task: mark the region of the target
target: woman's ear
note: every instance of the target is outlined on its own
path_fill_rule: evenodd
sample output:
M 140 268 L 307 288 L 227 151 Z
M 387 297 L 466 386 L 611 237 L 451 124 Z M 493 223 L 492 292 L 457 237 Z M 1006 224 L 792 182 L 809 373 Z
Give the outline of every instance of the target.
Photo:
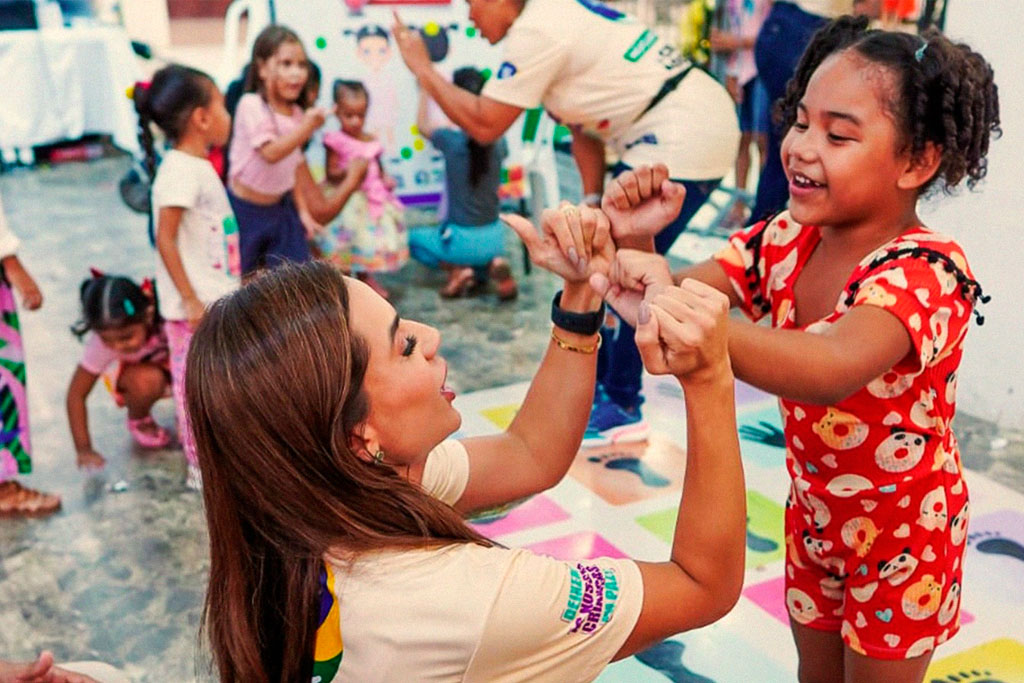
M 374 463 L 374 455 L 381 450 L 381 445 L 379 437 L 376 430 L 371 426 L 364 422 L 356 427 L 349 436 L 349 447 L 358 457 L 366 462 L 370 463 Z
M 933 178 L 941 163 L 943 150 L 941 146 L 931 142 L 926 142 L 923 150 L 918 154 L 908 158 L 906 168 L 897 181 L 897 185 L 900 189 L 909 190 L 916 190 L 924 186 Z

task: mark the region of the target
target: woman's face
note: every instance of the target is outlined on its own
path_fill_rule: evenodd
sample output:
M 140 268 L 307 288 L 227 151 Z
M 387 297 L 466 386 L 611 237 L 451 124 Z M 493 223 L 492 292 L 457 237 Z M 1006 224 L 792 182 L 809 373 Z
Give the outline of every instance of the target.
M 481 35 L 491 44 L 495 44 L 504 38 L 511 26 L 522 10 L 522 4 L 516 0 L 467 0 L 469 7 L 469 18 Z
M 393 307 L 361 281 L 346 277 L 350 303 L 350 324 L 353 333 L 364 339 L 370 351 L 363 387 L 371 405 L 364 435 L 368 440 L 376 436 L 385 455 L 385 462 L 394 466 L 411 465 L 421 461 L 429 451 L 459 428 L 462 418 L 451 405 L 455 394 L 444 385 L 448 366 L 439 353 L 440 334 L 435 328 L 398 317 Z

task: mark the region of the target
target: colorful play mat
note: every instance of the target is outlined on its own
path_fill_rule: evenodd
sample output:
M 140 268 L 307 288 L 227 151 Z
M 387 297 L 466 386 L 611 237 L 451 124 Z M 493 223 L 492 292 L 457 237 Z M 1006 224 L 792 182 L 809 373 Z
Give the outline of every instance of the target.
M 644 376 L 645 414 L 653 430 L 648 442 L 581 450 L 565 479 L 557 487 L 512 509 L 507 515 L 477 526 L 482 532 L 508 546 L 524 547 L 562 559 L 628 556 L 649 561 L 668 559 L 685 462 L 684 404 L 678 383 L 672 378 Z M 783 600 L 783 505 L 788 489 L 778 410 L 774 397 L 739 383 L 736 394 L 743 459 L 748 489 L 747 568 L 742 598 L 729 615 L 714 625 L 667 640 L 641 654 L 611 665 L 597 680 L 606 683 L 668 680 L 677 683 L 767 683 L 796 681 L 797 660 Z M 964 578 L 962 629 L 958 635 L 938 649 L 925 679 L 927 683 L 1024 683 L 1024 496 L 980 475 L 968 471 L 972 513 Z M 458 437 L 493 433 L 508 426 L 527 392 L 525 383 L 466 394 L 455 401 L 464 419 Z

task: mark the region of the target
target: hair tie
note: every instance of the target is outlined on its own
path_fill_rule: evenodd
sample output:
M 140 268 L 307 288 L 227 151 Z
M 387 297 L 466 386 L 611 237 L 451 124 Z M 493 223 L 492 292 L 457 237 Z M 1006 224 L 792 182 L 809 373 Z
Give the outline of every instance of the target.
M 104 277 L 105 273 L 97 268 L 93 267 L 90 267 L 89 270 L 92 278 L 97 279 Z
M 922 38 L 922 43 L 918 49 L 914 53 L 915 60 L 919 63 L 922 62 L 927 48 L 929 44 L 928 41 Z
M 129 317 L 133 317 L 136 313 L 134 305 L 129 299 L 125 298 L 123 301 L 123 307 L 125 311 Z

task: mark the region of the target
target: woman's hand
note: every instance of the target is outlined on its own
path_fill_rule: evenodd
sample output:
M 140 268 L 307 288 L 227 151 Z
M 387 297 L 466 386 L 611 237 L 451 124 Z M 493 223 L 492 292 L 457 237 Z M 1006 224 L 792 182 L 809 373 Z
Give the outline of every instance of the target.
M 641 304 L 636 332 L 636 342 L 646 369 L 653 374 L 671 374 L 677 376 L 683 385 L 719 381 L 732 375 L 728 352 L 727 324 L 729 307 L 729 300 L 727 296 L 710 286 L 692 279 L 686 279 L 677 287 L 670 287 Z
M 646 299 L 650 299 L 673 285 L 672 275 L 667 262 L 662 256 L 652 253 L 628 249 L 620 249 L 616 254 L 606 274 L 598 272 L 590 276 L 590 284 L 624 320 L 635 327 L 638 319 L 640 304 Z
M 397 12 L 393 11 L 394 21 L 392 32 L 402 58 L 409 70 L 418 78 L 421 71 L 433 68 L 433 64 L 423 38 L 418 31 L 405 26 Z
M 611 223 L 612 238 L 618 246 L 632 246 L 631 241 L 651 239 L 678 216 L 685 198 L 685 187 L 670 180 L 667 167 L 662 163 L 651 166 L 641 166 L 619 175 L 606 187 L 601 206 Z
M 562 277 L 569 283 L 586 283 L 591 275 L 607 273 L 614 255 L 614 246 L 610 239 L 610 226 L 607 218 L 601 210 L 585 206 L 574 206 L 567 203 L 558 209 L 546 209 L 541 216 L 541 229 L 539 233 L 529 220 L 514 214 L 501 215 L 502 220 L 514 230 L 526 246 L 533 263 Z

